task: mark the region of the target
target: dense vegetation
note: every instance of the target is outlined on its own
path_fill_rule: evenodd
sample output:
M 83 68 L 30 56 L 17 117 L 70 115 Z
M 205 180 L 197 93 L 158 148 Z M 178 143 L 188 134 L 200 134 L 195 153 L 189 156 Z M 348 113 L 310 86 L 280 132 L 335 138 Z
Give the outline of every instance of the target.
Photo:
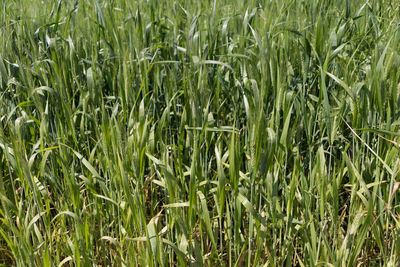
M 0 264 L 26 266 L 147 266 L 171 265 L 282 266 L 342 266 L 371 265 L 396 266 L 400 259 L 400 228 L 398 187 L 400 178 L 399 145 L 396 138 L 400 135 L 400 4 L 389 0 L 273 0 L 244 1 L 234 0 L 188 0 L 178 1 L 156 0 L 97 0 L 55 1 L 1 0 L 0 12 Z

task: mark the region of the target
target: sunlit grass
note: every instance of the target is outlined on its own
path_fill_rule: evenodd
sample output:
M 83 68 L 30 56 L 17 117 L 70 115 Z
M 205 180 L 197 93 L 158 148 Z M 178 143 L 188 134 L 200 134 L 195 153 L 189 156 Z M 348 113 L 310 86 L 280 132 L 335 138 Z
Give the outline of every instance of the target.
M 394 1 L 377 0 L 355 1 L 291 0 L 261 1 L 144 1 L 104 0 L 48 1 L 2 0 L 0 12 L 0 265 L 37 266 L 203 266 L 397 266 L 400 254 L 398 193 L 400 169 L 398 137 L 400 133 L 400 16 L 400 6 Z

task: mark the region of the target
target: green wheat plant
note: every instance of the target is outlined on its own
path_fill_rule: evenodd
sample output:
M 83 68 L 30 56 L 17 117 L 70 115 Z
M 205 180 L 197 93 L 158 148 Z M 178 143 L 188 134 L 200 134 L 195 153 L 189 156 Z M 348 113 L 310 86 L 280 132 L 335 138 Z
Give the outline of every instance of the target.
M 0 266 L 353 266 L 397 266 L 400 259 L 400 211 L 398 190 L 400 181 L 400 6 L 397 1 L 381 0 L 274 0 L 180 0 L 86 0 L 57 1 L 0 0 Z

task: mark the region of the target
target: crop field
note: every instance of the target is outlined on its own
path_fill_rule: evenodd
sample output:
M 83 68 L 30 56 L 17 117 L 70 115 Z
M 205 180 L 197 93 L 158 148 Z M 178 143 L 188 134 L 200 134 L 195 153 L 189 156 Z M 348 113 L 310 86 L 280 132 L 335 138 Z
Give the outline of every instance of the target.
M 0 266 L 399 266 L 400 253 L 400 2 L 388 0 L 248 0 L 69 0 L 0 0 Z

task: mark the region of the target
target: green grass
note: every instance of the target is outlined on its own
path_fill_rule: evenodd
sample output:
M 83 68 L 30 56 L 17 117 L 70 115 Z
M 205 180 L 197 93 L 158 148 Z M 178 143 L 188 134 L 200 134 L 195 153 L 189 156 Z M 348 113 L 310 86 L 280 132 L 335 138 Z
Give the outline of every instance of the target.
M 400 131 L 400 7 L 396 1 L 382 0 L 307 0 L 243 1 L 97 0 L 55 1 L 1 0 L 0 8 L 0 265 L 36 266 L 310 266 L 397 266 L 400 259 L 400 213 L 398 190 L 400 179 L 399 135 Z

